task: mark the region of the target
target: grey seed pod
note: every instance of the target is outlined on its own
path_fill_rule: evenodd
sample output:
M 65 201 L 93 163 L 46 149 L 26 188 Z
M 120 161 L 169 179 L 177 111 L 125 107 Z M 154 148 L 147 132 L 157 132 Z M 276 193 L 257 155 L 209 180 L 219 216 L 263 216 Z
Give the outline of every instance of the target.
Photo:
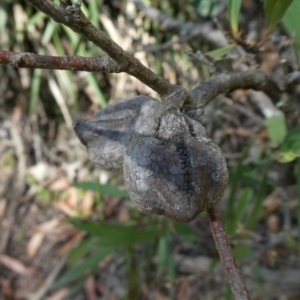
M 205 130 L 199 123 L 190 119 L 174 107 L 169 107 L 161 112 L 157 121 L 154 115 L 144 116 L 152 120 L 152 128 L 156 128 L 156 132 L 147 133 L 143 125 L 147 122 L 142 117 L 138 120 L 139 124 L 126 150 L 124 162 L 124 174 L 126 185 L 132 201 L 143 213 L 164 215 L 176 221 L 187 222 L 191 221 L 201 212 L 216 205 L 222 198 L 228 179 L 228 174 L 225 160 L 218 146 L 206 137 Z
M 118 171 L 123 169 L 125 181 L 131 200 L 143 213 L 164 215 L 176 221 L 189 222 L 201 212 L 216 205 L 222 198 L 228 179 L 228 174 L 225 160 L 218 146 L 206 137 L 206 131 L 200 123 L 190 118 L 172 105 L 164 108 L 157 100 L 144 96 L 140 96 L 121 101 L 100 111 L 91 120 L 75 122 L 74 128 L 82 143 L 87 147 L 89 156 L 92 162 L 103 169 L 111 171 Z
M 136 126 L 136 122 L 139 116 L 141 108 L 147 103 L 152 102 L 158 106 L 160 105 L 158 101 L 152 98 L 145 96 L 136 96 L 138 97 L 129 98 L 109 106 L 96 113 L 90 120 L 74 121 L 73 127 L 80 141 L 87 147 L 89 158 L 96 166 L 109 171 L 122 171 L 123 167 L 123 159 L 125 150 L 134 131 Z

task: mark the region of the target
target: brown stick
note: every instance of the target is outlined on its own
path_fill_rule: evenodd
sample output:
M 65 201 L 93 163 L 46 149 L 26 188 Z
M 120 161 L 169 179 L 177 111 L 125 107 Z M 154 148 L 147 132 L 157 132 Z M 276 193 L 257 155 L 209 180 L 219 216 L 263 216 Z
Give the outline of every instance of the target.
M 61 70 L 82 71 L 96 72 L 109 73 L 119 73 L 124 71 L 121 66 L 108 56 L 106 55 L 102 57 L 89 58 L 77 56 L 72 57 L 66 56 L 62 57 L 54 56 L 39 55 L 32 53 L 27 52 L 19 53 L 8 51 L 0 51 L 0 64 L 10 65 L 14 67 L 23 68 L 33 68 Z
M 226 234 L 220 214 L 218 208 L 212 208 L 207 211 L 209 217 L 211 229 L 217 248 L 229 282 L 235 300 L 250 300 L 250 297 L 244 282 L 243 276 L 241 274 L 238 269 L 237 264 L 235 259 Z

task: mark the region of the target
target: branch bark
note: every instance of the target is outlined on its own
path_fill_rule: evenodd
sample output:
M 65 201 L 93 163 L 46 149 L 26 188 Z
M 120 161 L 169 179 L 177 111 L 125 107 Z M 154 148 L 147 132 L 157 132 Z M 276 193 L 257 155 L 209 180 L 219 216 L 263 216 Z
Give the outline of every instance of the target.
M 219 95 L 223 93 L 229 93 L 235 90 L 240 89 L 250 89 L 259 90 L 265 92 L 272 100 L 276 102 L 279 98 L 281 93 L 283 92 L 283 88 L 278 86 L 278 84 L 271 78 L 267 76 L 264 72 L 260 71 L 250 71 L 238 72 L 223 74 L 219 75 L 208 80 L 191 91 L 189 92 L 190 96 L 191 102 L 186 102 L 184 106 L 186 110 L 199 109 L 203 109 L 208 103 L 214 99 Z
M 19 53 L 8 51 L 0 51 L 0 64 L 4 64 L 20 68 L 33 68 L 61 70 L 80 71 L 96 72 L 109 73 L 119 73 L 125 71 L 120 64 L 117 63 L 107 55 L 105 55 L 102 57 L 89 58 L 76 56 L 72 57 L 65 56 L 63 57 L 48 56 L 44 55 L 39 55 L 32 53 L 27 52 Z
M 243 277 L 239 270 L 227 237 L 220 214 L 217 208 L 212 208 L 207 211 L 209 218 L 211 229 L 217 248 L 231 288 L 235 300 L 250 300 L 249 294 L 245 285 Z

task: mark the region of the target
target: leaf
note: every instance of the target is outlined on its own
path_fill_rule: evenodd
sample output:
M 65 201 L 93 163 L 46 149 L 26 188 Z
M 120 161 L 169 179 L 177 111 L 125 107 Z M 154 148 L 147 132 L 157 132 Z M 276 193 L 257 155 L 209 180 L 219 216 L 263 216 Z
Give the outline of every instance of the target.
M 97 241 L 95 242 L 98 246 L 105 247 L 122 247 L 145 242 L 150 241 L 159 237 L 165 232 L 165 229 L 161 228 L 157 226 L 149 226 L 145 228 L 129 227 L 121 226 L 106 224 L 96 224 L 88 222 L 74 222 L 73 224 L 78 228 L 98 237 Z
M 300 17 L 299 19 L 300 11 L 300 1 L 294 1 L 289 7 L 285 14 L 283 18 L 283 23 L 285 27 L 289 33 L 292 38 L 294 37 L 298 48 L 300 51 Z
M 53 288 L 58 288 L 66 285 L 71 282 L 86 276 L 95 269 L 96 269 L 100 261 L 102 261 L 107 255 L 113 251 L 113 249 L 111 249 L 107 248 L 107 249 L 98 250 L 98 252 L 94 254 L 82 262 L 82 263 L 71 269 L 60 278 L 53 286 Z
M 231 44 L 229 45 L 228 45 L 224 47 L 214 50 L 210 51 L 205 53 L 205 55 L 207 55 L 215 59 L 224 56 L 230 52 L 236 45 L 235 44 Z
M 91 238 L 81 242 L 79 245 L 72 250 L 68 257 L 68 265 L 71 266 L 75 265 L 76 263 L 91 251 L 94 249 L 95 245 L 95 239 Z
M 166 265 L 167 259 L 170 254 L 168 244 L 169 246 L 169 239 L 168 234 L 166 234 L 159 239 L 157 253 L 157 275 L 160 276 L 166 269 Z
M 101 189 L 102 193 L 102 194 L 110 196 L 115 196 L 125 198 L 129 198 L 129 194 L 125 191 L 121 190 L 114 186 L 110 185 L 106 184 L 108 185 L 102 185 Z
M 85 191 L 89 190 L 99 193 L 99 192 L 104 195 L 113 196 L 124 198 L 129 198 L 129 196 L 127 192 L 119 189 L 117 187 L 110 185 L 101 185 L 97 182 L 93 182 L 87 181 L 85 182 L 75 183 L 74 186 L 79 189 L 85 190 Z
M 236 216 L 236 222 L 243 222 L 243 220 L 246 214 L 250 204 L 253 199 L 254 195 L 253 194 L 253 187 L 246 187 L 243 192 L 241 196 L 239 201 L 237 202 L 235 206 Z
M 264 172 L 260 175 L 261 181 L 260 185 L 255 194 L 253 205 L 251 212 L 249 214 L 248 219 L 246 222 L 245 227 L 248 229 L 253 230 L 257 224 L 262 214 L 263 208 L 263 200 L 266 198 L 267 194 L 267 182 L 270 165 L 271 160 L 270 157 L 267 157 L 264 163 L 261 164 L 261 170 Z
M 239 159 L 237 164 L 229 179 L 230 188 L 230 192 L 226 207 L 225 216 L 225 227 L 227 232 L 231 234 L 232 232 L 233 234 L 236 229 L 237 223 L 236 221 L 237 219 L 235 207 L 235 201 L 237 194 L 239 181 L 244 171 L 243 163 L 246 158 L 251 147 L 251 143 L 249 145 L 245 147 L 241 156 Z
M 99 86 L 96 78 L 94 74 L 86 72 L 84 74 L 89 85 L 90 86 L 91 86 L 95 95 L 95 98 L 98 99 L 98 103 L 100 106 L 100 107 L 104 108 L 107 106 L 107 102 L 103 93 L 102 92 L 101 88 Z
M 185 242 L 192 246 L 195 242 L 199 242 L 201 239 L 191 228 L 191 226 L 185 223 L 174 223 L 173 225 L 176 232 L 182 236 L 183 239 L 184 237 Z
M 286 163 L 292 161 L 298 157 L 300 157 L 300 124 L 289 131 L 286 136 L 281 145 L 279 152 L 279 157 L 280 155 L 279 161 L 283 163 Z
M 194 0 L 193 2 L 193 6 L 200 16 L 205 17 L 210 17 L 210 18 L 214 17 L 218 14 L 220 10 L 220 6 L 218 5 L 217 1 L 207 0 Z
M 282 19 L 286 11 L 290 5 L 293 1 L 294 0 L 266 0 L 265 3 L 265 12 L 267 20 L 269 24 L 270 28 L 274 28 L 278 22 Z
M 243 243 L 239 243 L 235 246 L 234 251 L 234 255 L 237 261 L 238 261 L 249 258 L 253 255 L 253 251 L 251 246 L 247 244 Z
M 277 115 L 271 117 L 266 120 L 267 127 L 269 135 L 269 137 L 272 143 L 281 143 L 285 137 L 286 135 L 287 130 L 286 129 L 285 119 L 284 115 Z
M 237 36 L 238 32 L 239 15 L 242 2 L 242 0 L 227 0 L 227 2 L 229 17 L 230 23 L 233 35 L 233 36 Z

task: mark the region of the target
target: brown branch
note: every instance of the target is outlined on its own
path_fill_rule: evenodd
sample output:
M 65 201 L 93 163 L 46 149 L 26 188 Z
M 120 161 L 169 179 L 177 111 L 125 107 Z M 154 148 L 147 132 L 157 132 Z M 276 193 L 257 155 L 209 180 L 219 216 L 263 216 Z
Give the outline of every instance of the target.
M 78 56 L 70 57 L 66 56 L 62 57 L 54 56 L 39 55 L 32 53 L 27 52 L 19 53 L 8 51 L 0 51 L 0 64 L 9 65 L 14 67 L 23 68 L 30 68 L 51 69 L 60 70 L 83 71 L 93 72 L 112 73 L 119 73 L 124 71 L 121 65 L 117 63 L 112 59 L 106 55 L 102 57 L 91 58 L 87 58 Z
M 278 86 L 276 82 L 261 71 L 247 71 L 243 72 L 237 72 L 219 75 L 208 80 L 194 89 L 190 93 L 190 102 L 185 103 L 184 107 L 186 110 L 199 109 L 203 109 L 208 103 L 214 99 L 219 95 L 223 93 L 228 93 L 238 89 L 250 89 L 259 90 L 265 92 L 275 103 L 279 98 L 281 93 L 283 92 L 281 87 Z
M 62 3 L 59 7 L 50 0 L 24 0 L 29 4 L 33 5 L 37 9 L 43 12 L 57 22 L 65 25 L 94 43 L 97 46 L 107 53 L 113 60 L 120 64 L 122 69 L 127 73 L 135 77 L 158 93 L 162 97 L 164 97 L 172 92 L 175 87 L 168 81 L 162 77 L 157 75 L 132 56 L 127 53 L 118 45 L 100 30 L 93 25 L 83 14 L 80 9 L 80 1 L 79 1 L 71 6 Z
M 226 234 L 220 214 L 217 208 L 212 208 L 207 211 L 208 213 L 211 229 L 216 245 L 230 285 L 235 300 L 250 300 L 250 297 L 246 287 L 242 276 L 238 269 L 235 259 Z

